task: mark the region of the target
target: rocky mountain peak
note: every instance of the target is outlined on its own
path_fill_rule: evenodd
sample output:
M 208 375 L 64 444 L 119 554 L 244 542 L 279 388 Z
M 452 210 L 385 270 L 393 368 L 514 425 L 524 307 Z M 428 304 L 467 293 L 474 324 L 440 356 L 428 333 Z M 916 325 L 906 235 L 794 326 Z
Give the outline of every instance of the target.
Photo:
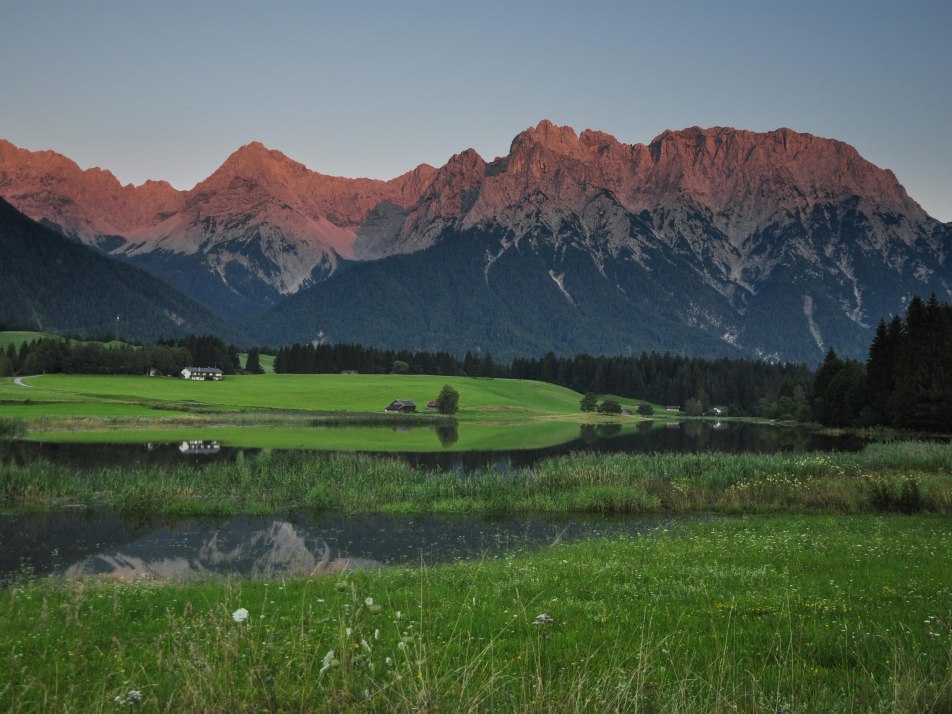
M 588 150 L 580 141 L 579 137 L 573 128 L 569 126 L 559 126 L 544 118 L 533 128 L 529 128 L 517 135 L 512 142 L 510 149 L 510 157 L 516 157 L 525 156 L 535 149 L 540 148 L 557 155 L 583 160 L 588 156 Z

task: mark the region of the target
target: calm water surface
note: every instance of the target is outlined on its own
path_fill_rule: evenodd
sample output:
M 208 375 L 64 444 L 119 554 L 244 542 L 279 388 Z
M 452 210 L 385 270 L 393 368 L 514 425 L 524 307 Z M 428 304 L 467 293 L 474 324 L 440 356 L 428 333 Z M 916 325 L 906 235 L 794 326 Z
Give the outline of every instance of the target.
M 290 514 L 279 517 L 181 518 L 123 518 L 113 513 L 76 509 L 64 512 L 34 515 L 0 516 L 0 581 L 19 575 L 106 576 L 126 579 L 145 576 L 179 579 L 194 576 L 229 575 L 259 578 L 314 575 L 356 568 L 375 568 L 396 564 L 419 563 L 432 564 L 494 556 L 583 539 L 632 537 L 669 528 L 673 519 L 657 517 L 586 517 L 539 514 L 491 517 Z
M 464 452 L 439 449 L 423 453 L 381 453 L 426 469 L 477 474 L 491 469 L 502 472 L 515 468 L 528 467 L 545 458 L 581 451 L 604 453 L 695 453 L 703 452 L 756 453 L 831 451 L 853 451 L 861 449 L 868 441 L 855 435 L 833 436 L 806 429 L 734 422 L 691 421 L 640 430 L 634 433 L 620 433 L 620 425 L 580 425 L 578 439 L 552 447 L 538 449 Z M 233 459 L 239 454 L 253 455 L 257 449 L 225 447 L 213 441 L 194 441 L 169 444 L 64 444 L 19 441 L 0 443 L 0 462 L 24 464 L 39 460 L 46 460 L 82 468 L 99 468 L 121 466 L 190 464 Z

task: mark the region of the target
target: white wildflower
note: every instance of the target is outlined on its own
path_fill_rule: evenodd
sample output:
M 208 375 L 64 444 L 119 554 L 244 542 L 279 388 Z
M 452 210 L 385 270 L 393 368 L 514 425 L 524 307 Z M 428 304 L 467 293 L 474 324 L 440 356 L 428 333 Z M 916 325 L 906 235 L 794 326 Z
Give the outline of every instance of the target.
M 232 617 L 235 622 L 240 623 L 246 620 L 249 615 L 249 611 L 245 608 L 240 608 L 232 613 Z
M 372 597 L 368 597 L 366 598 L 365 599 L 365 605 L 369 606 L 373 606 L 374 601 Z
M 554 619 L 546 614 L 539 614 L 532 624 L 536 626 L 543 626 L 550 625 L 554 623 Z
M 323 674 L 327 670 L 332 667 L 335 657 L 335 653 L 333 649 L 332 649 L 327 652 L 322 661 L 322 666 L 320 670 L 319 669 L 319 674 Z

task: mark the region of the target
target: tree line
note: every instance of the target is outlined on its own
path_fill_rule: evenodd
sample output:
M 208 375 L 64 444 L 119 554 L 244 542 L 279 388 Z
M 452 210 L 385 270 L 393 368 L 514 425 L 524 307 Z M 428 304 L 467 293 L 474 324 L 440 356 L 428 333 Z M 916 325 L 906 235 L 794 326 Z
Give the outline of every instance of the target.
M 896 315 L 888 323 L 883 319 L 879 323 L 865 363 L 850 359 L 841 359 L 831 347 L 816 373 L 811 410 L 813 419 L 825 425 L 838 427 L 883 425 L 922 431 L 952 432 L 952 304 L 939 302 L 934 293 L 927 302 L 916 296 L 908 304 L 905 318 Z
M 226 374 L 234 374 L 242 370 L 237 349 L 234 345 L 227 345 L 218 337 L 207 335 L 190 335 L 181 339 L 165 340 L 153 345 L 140 346 L 125 344 L 112 346 L 99 342 L 76 341 L 63 338 L 44 338 L 23 342 L 18 349 L 13 343 L 0 352 L 0 376 L 28 375 L 50 373 L 103 374 L 144 374 L 154 369 L 161 374 L 176 375 L 186 366 L 218 367 Z M 260 373 L 260 348 L 252 348 L 248 355 L 245 371 Z
M 503 377 L 542 381 L 561 385 L 582 393 L 611 394 L 676 406 L 696 405 L 700 413 L 716 405 L 725 407 L 734 415 L 760 415 L 778 418 L 805 419 L 809 416 L 809 396 L 813 372 L 804 364 L 776 364 L 747 360 L 689 358 L 667 354 L 643 353 L 640 357 L 579 355 L 572 357 L 557 357 L 552 351 L 541 358 L 517 358 L 508 364 L 496 362 L 491 354 L 477 355 L 468 352 L 462 361 L 448 352 L 398 351 L 348 344 L 295 344 L 277 351 L 274 371 L 281 373 L 335 373 L 351 371 L 362 373 L 402 373 L 481 377 Z

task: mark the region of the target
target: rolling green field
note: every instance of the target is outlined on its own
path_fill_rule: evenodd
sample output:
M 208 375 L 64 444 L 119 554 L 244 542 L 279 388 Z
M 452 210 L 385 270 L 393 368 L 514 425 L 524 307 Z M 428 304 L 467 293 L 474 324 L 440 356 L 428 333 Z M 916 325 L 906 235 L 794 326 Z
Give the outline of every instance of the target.
M 123 346 L 129 344 L 122 341 L 112 340 L 105 342 L 90 340 L 80 340 L 69 338 L 64 338 L 59 335 L 35 331 L 0 331 L 0 349 L 6 349 L 8 345 L 12 344 L 18 349 L 25 342 L 31 342 L 44 339 L 67 339 L 70 343 L 77 344 L 84 344 L 94 342 L 98 342 L 107 347 L 112 347 Z
M 432 568 L 408 567 L 269 582 L 212 580 L 204 582 L 23 580 L 0 591 L 0 706 L 4 711 L 417 712 L 471 711 L 580 712 L 952 712 L 952 548 L 952 526 L 947 518 L 923 516 L 799 517 L 731 518 L 676 526 L 636 538 L 550 547 L 531 553 Z
M 604 422 L 612 418 L 579 412 L 580 394 L 551 384 L 519 380 L 397 375 L 289 375 L 266 374 L 229 377 L 220 382 L 191 382 L 179 379 L 136 376 L 44 375 L 23 378 L 24 387 L 9 379 L 0 380 L 0 417 L 25 419 L 31 428 L 29 438 L 53 442 L 124 443 L 167 442 L 200 439 L 219 441 L 228 446 L 390 451 L 478 450 L 550 447 L 579 437 L 579 422 Z M 317 420 L 336 414 L 358 419 L 369 414 L 384 416 L 383 409 L 396 398 L 415 401 L 421 416 L 435 413 L 424 408 L 428 401 L 435 398 L 444 384 L 450 384 L 461 394 L 456 433 L 438 433 L 421 420 L 420 428 L 409 428 L 413 422 L 395 420 L 393 429 L 382 423 L 376 428 L 316 428 Z M 638 418 L 615 417 L 632 429 Z
M 435 399 L 444 383 L 452 385 L 460 394 L 460 418 L 478 418 L 487 413 L 518 418 L 577 411 L 580 395 L 568 389 L 545 383 L 515 380 L 407 375 L 287 375 L 266 374 L 229 377 L 220 382 L 193 382 L 175 378 L 153 378 L 141 376 L 47 375 L 23 378 L 32 389 L 29 394 L 6 378 L 0 385 L 0 399 L 10 408 L 8 401 L 25 399 L 69 402 L 128 403 L 169 406 L 197 404 L 223 411 L 256 409 L 269 410 L 302 410 L 320 412 L 380 412 L 395 399 L 414 400 L 421 412 L 429 400 Z
M 25 342 L 49 338 L 55 338 L 58 336 L 52 334 L 34 331 L 0 331 L 0 348 L 5 349 L 12 343 L 18 349 Z

